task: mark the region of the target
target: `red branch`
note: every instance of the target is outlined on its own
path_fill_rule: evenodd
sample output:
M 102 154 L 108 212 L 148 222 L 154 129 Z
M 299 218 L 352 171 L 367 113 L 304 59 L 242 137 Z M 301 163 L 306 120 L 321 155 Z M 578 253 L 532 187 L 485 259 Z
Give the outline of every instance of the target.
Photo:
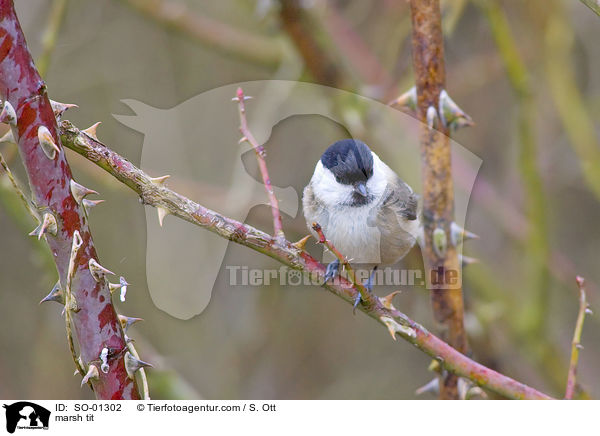
M 345 256 L 334 246 L 332 242 L 327 239 L 322 229 L 321 225 L 315 222 L 316 223 L 312 223 L 312 227 L 319 237 L 318 242 L 325 245 L 334 255 L 339 261 L 341 266 L 343 266 L 347 274 L 350 281 L 360 294 L 361 299 L 366 306 L 370 307 L 374 306 L 376 302 L 374 294 L 367 290 L 364 285 L 357 280 L 353 269 Z
M 245 100 L 252 97 L 245 96 L 241 87 L 237 89 L 237 94 L 234 98 L 238 103 L 240 119 L 240 131 L 243 136 L 240 141 L 248 141 L 252 146 L 255 152 L 265 188 L 270 202 L 273 217 L 274 235 L 278 238 L 284 239 L 285 237 L 283 230 L 282 221 L 277 199 L 273 190 L 265 159 L 266 153 L 263 146 L 258 143 L 249 129 L 246 116 L 245 104 Z
M 99 371 L 99 377 L 89 380 L 98 399 L 140 399 L 136 383 L 127 376 L 123 358 L 126 345 L 117 315 L 112 305 L 110 292 L 106 280 L 96 282 L 90 272 L 88 264 L 90 259 L 98 259 L 84 210 L 71 194 L 70 185 L 72 174 L 59 138 L 56 120 L 43 82 L 34 65 L 11 0 L 0 0 L 0 93 L 15 110 L 17 118 L 13 131 L 29 180 L 34 198 L 39 208 L 53 215 L 57 222 L 56 236 L 46 232 L 46 239 L 56 264 L 62 290 L 66 288 L 70 256 L 74 231 L 78 231 L 82 239 L 71 284 L 71 291 L 76 300 L 77 310 L 70 313 L 79 343 L 80 356 L 85 370 L 92 361 L 98 361 L 102 349 L 106 347 L 109 351 L 108 361 L 110 370 L 106 373 Z M 46 126 L 59 151 L 51 159 L 45 154 L 38 138 L 38 128 Z

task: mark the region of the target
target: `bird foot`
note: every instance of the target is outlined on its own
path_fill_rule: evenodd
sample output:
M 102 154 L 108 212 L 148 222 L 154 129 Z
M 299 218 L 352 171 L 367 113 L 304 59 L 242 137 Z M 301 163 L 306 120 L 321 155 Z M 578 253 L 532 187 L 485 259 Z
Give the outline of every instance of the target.
M 338 275 L 340 263 L 338 259 L 337 259 L 330 263 L 329 263 L 326 269 L 325 277 L 325 282 L 326 282 L 332 279 Z

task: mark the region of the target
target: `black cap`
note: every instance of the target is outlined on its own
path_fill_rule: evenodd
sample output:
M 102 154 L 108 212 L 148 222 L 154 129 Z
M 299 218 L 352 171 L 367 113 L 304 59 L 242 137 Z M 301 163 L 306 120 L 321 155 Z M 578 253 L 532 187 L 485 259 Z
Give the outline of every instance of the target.
M 353 139 L 345 139 L 336 142 L 327 148 L 321 158 L 323 166 L 331 170 L 339 183 L 351 185 L 361 182 L 365 182 L 373 175 L 373 159 L 371 151 L 365 143 L 359 140 Z

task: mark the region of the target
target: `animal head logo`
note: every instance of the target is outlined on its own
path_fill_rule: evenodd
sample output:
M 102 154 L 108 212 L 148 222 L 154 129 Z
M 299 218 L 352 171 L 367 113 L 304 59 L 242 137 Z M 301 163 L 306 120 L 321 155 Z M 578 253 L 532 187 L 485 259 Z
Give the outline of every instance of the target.
M 48 429 L 51 412 L 43 407 L 31 402 L 22 401 L 8 405 L 4 404 L 6 419 L 6 428 L 9 433 L 14 433 L 17 428 L 22 429 Z
M 367 132 L 360 118 L 369 118 L 369 145 L 416 190 L 420 193 L 419 154 L 418 142 L 420 123 L 413 118 L 379 102 L 344 91 L 309 83 L 271 80 L 228 85 L 202 93 L 172 108 L 159 109 L 134 100 L 122 100 L 135 114 L 113 116 L 120 122 L 144 135 L 140 166 L 153 177 L 170 173 L 169 187 L 214 210 L 244 223 L 255 206 L 269 203 L 260 176 L 248 169 L 256 165 L 252 147 L 246 142 L 240 142 L 238 107 L 232 100 L 238 86 L 242 86 L 246 94 L 255 97 L 246 104 L 249 126 L 259 144 L 266 144 L 268 165 L 275 194 L 278 198 L 282 216 L 291 219 L 302 214 L 299 207 L 302 190 L 310 178 L 316 161 L 329 143 L 319 130 L 308 127 L 274 140 L 277 125 L 295 117 L 318 116 L 346 128 L 346 137 L 364 137 Z M 214 285 L 220 273 L 224 270 L 229 241 L 178 219 L 166 217 L 161 228 L 155 207 L 146 207 L 147 242 L 146 259 L 147 282 L 154 304 L 174 317 L 188 319 L 202 312 L 209 303 Z M 464 222 L 468 200 L 481 160 L 460 145 L 452 142 L 453 158 L 463 162 L 456 192 L 456 219 L 458 223 Z M 267 221 L 261 228 L 267 232 L 273 227 Z M 303 178 L 290 182 L 292 176 L 300 173 Z M 388 156 L 402 156 L 393 161 Z M 274 151 L 269 142 L 276 142 Z M 272 152 L 279 156 L 272 161 Z

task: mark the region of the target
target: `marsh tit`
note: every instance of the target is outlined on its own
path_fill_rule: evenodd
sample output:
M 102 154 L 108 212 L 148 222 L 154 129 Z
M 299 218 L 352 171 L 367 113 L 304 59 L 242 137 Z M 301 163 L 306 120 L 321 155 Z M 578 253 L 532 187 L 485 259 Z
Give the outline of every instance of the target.
M 311 225 L 315 222 L 320 224 L 325 235 L 341 253 L 355 265 L 359 264 L 374 271 L 378 265 L 392 265 L 405 256 L 415 243 L 419 232 L 419 222 L 417 214 L 418 197 L 410 187 L 402 180 L 362 141 L 354 139 L 345 139 L 336 142 L 327 148 L 318 161 L 313 175 L 303 194 L 303 211 L 308 226 L 314 234 Z M 326 280 L 333 278 L 338 273 L 339 263 L 335 260 L 327 267 Z M 370 290 L 372 284 L 372 275 L 367 284 Z

